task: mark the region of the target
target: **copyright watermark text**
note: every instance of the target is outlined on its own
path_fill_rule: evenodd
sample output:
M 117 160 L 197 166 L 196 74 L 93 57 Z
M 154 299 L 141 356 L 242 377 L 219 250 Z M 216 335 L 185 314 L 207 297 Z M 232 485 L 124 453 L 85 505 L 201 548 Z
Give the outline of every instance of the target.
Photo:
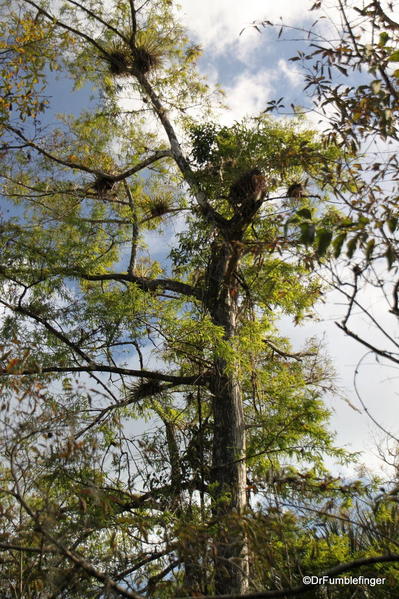
M 373 587 L 377 585 L 384 585 L 386 578 L 368 577 L 360 576 L 356 577 L 350 576 L 331 578 L 328 576 L 318 576 L 315 575 L 311 576 L 303 576 L 303 583 L 306 585 L 345 585 L 358 584 L 367 585 Z

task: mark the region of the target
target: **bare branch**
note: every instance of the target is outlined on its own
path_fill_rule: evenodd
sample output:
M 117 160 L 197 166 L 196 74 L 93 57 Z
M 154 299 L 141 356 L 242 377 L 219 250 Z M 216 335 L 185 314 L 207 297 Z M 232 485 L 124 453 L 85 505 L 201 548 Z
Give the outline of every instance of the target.
M 282 350 L 275 345 L 275 344 L 268 340 L 264 339 L 263 342 L 268 345 L 271 349 L 281 356 L 287 358 L 292 358 L 298 361 L 302 361 L 302 358 L 305 357 L 312 356 L 316 356 L 318 352 L 303 352 L 291 353 L 284 350 Z
M 166 550 L 157 552 L 151 554 L 133 566 L 119 573 L 115 578 L 119 580 L 139 569 L 145 565 L 159 558 L 169 554 L 176 547 L 170 547 Z
M 150 99 L 152 105 L 168 137 L 171 147 L 171 151 L 176 163 L 189 186 L 202 212 L 207 219 L 219 227 L 226 225 L 228 221 L 216 211 L 213 208 L 209 203 L 204 193 L 200 190 L 196 181 L 195 182 L 194 174 L 188 161 L 184 155 L 173 126 L 167 115 L 167 111 L 144 74 L 137 73 L 136 76 L 143 89 Z
M 137 26 L 136 11 L 134 3 L 134 0 L 129 0 L 130 10 L 131 16 L 132 32 L 130 42 L 130 43 L 134 47 L 137 30 Z
M 143 169 L 164 157 L 173 157 L 171 150 L 160 150 L 155 152 L 150 156 L 131 168 L 118 175 L 107 175 L 115 182 L 121 181 L 126 179 L 133 174 Z
M 112 31 L 124 41 L 129 44 L 129 40 L 117 29 L 105 21 L 95 13 L 86 7 L 79 3 L 73 0 L 65 0 L 68 2 L 76 6 L 85 12 L 94 19 L 96 20 Z
M 364 339 L 349 329 L 346 325 L 336 322 L 335 324 L 348 335 L 375 353 L 392 361 L 399 364 L 399 354 L 396 358 L 396 353 L 385 350 L 383 350 L 372 344 L 368 342 Z
M 399 278 L 394 287 L 393 294 L 393 305 L 390 311 L 392 313 L 396 315 L 397 316 L 399 316 Z
M 362 398 L 359 390 L 357 381 L 360 367 L 363 361 L 369 354 L 373 354 L 375 352 L 371 351 L 363 355 L 358 362 L 355 369 L 353 377 L 353 383 L 356 394 L 361 405 L 363 409 L 366 414 L 375 425 L 383 432 L 397 443 L 399 443 L 399 438 L 394 435 L 389 431 L 375 419 L 373 415 L 371 414 Z

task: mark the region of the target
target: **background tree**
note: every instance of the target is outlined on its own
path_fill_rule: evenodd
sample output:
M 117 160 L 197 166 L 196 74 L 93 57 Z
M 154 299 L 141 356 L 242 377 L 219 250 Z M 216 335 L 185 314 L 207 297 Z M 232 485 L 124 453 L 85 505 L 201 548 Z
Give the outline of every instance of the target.
M 383 289 L 390 314 L 397 318 L 397 258 L 398 162 L 397 151 L 398 133 L 397 124 L 399 101 L 399 71 L 396 67 L 399 60 L 399 25 L 394 19 L 394 6 L 390 4 L 385 8 L 376 0 L 361 7 L 349 2 L 340 2 L 339 9 L 342 25 L 339 42 L 327 48 L 322 44 L 311 53 L 310 59 L 315 59 L 313 79 L 309 74 L 308 84 L 315 93 L 315 99 L 322 110 L 334 107 L 333 114 L 328 117 L 330 128 L 328 139 L 333 138 L 342 145 L 356 149 L 360 158 L 352 166 L 353 184 L 341 198 L 349 209 L 350 225 L 336 236 L 335 247 L 336 255 L 345 247 L 348 257 L 355 263 L 351 287 L 348 294 L 348 310 L 341 325 L 343 331 L 379 355 L 397 364 L 397 344 L 389 333 L 389 327 L 378 317 L 381 339 L 374 325 L 374 335 L 368 337 L 352 328 L 349 323 L 354 308 L 360 307 L 370 322 L 376 317 L 369 310 L 360 292 L 369 284 Z M 334 75 L 338 72 L 345 78 L 357 72 L 359 81 L 354 85 L 347 85 Z M 342 289 L 343 279 L 335 271 L 335 284 Z M 382 257 L 387 265 L 386 275 L 382 275 Z M 377 150 L 369 154 L 368 149 Z
M 335 143 L 348 152 L 347 160 L 338 162 L 330 168 L 319 171 L 319 185 L 334 188 L 334 196 L 341 202 L 343 219 L 337 223 L 330 241 L 335 258 L 342 258 L 337 269 L 337 262 L 330 266 L 332 283 L 347 299 L 347 311 L 339 325 L 344 332 L 376 355 L 398 364 L 398 345 L 390 330 L 397 324 L 399 287 L 397 277 L 398 240 L 397 235 L 398 213 L 398 145 L 399 69 L 399 25 L 395 16 L 395 3 L 382 4 L 377 0 L 361 3 L 341 0 L 334 6 L 328 6 L 322 1 L 315 2 L 311 8 L 317 18 L 307 32 L 303 47 L 290 60 L 303 68 L 305 90 L 313 101 L 313 110 L 320 115 L 326 143 Z M 384 310 L 372 311 L 367 300 L 367 294 L 377 295 L 375 290 L 381 290 L 381 303 L 385 304 Z M 366 334 L 354 317 L 354 312 L 361 313 L 368 324 L 370 334 Z M 298 31 L 295 27 L 279 24 L 279 36 L 286 35 L 289 40 L 291 30 Z M 284 109 L 283 100 L 269 102 L 267 110 Z M 346 172 L 347 184 L 344 189 L 341 185 L 342 170 Z M 345 259 L 350 264 L 350 271 L 341 269 Z M 262 26 L 273 26 L 271 22 L 265 21 Z
M 1 225 L 3 434 L 2 519 L 6 567 L 13 585 L 4 596 L 33 597 L 163 596 L 245 592 L 249 588 L 294 586 L 314 563 L 302 550 L 313 533 L 298 515 L 298 504 L 313 502 L 315 510 L 326 500 L 342 511 L 362 488 L 330 476 L 322 461 L 326 455 L 348 461 L 347 453 L 336 448 L 325 426 L 328 415 L 320 396 L 331 387 L 331 370 L 313 340 L 298 354 L 278 332 L 276 322 L 281 314 L 288 314 L 299 324 L 321 294 L 321 282 L 313 272 L 315 261 L 322 260 L 330 241 L 330 227 L 341 217 L 324 207 L 317 174 L 340 162 L 343 153 L 333 144 L 325 145 L 301 122 L 276 122 L 264 116 L 223 128 L 209 118 L 209 93 L 194 69 L 199 50 L 188 42 L 169 2 L 117 2 L 112 8 L 68 0 L 55 13 L 31 0 L 25 0 L 8 12 L 11 65 L 24 55 L 14 38 L 20 22 L 31 32 L 39 21 L 46 35 L 29 43 L 28 73 L 42 73 L 31 94 L 54 85 L 50 69 L 62 71 L 94 95 L 89 109 L 47 120 L 44 104 L 32 113 L 6 110 L 1 123 L 5 149 L 2 192 L 9 211 Z M 345 567 L 399 560 L 391 544 L 387 555 L 358 555 L 364 560 Z M 153 431 L 138 436 L 131 423 L 138 418 L 150 419 Z M 14 90 L 20 82 L 22 98 L 29 97 L 19 70 L 9 71 Z M 344 556 L 334 549 L 320 566 L 333 567 Z M 286 192 L 309 178 L 300 195 Z M 170 235 L 173 221 L 181 227 L 180 234 Z M 282 506 L 282 499 L 295 506 L 289 514 Z M 263 573 L 274 562 L 270 577 Z M 162 240 L 160 251 L 153 239 Z

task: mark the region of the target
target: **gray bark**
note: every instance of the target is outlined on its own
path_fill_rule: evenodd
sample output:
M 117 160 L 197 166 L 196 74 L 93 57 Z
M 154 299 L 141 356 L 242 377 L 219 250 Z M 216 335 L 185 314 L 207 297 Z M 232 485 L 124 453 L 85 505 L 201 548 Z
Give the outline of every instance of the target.
M 227 372 L 225 359 L 216 357 L 214 364 L 215 374 L 209 386 L 213 396 L 212 405 L 214 424 L 212 466 L 212 489 L 213 513 L 218 529 L 214 542 L 215 582 L 215 592 L 219 594 L 227 592 L 244 594 L 248 587 L 248 556 L 246 535 L 242 525 L 242 515 L 246 507 L 246 472 L 245 453 L 246 445 L 242 395 L 239 381 L 235 373 Z M 237 320 L 236 285 L 235 274 L 239 263 L 240 253 L 236 245 L 221 239 L 213 244 L 212 255 L 207 274 L 207 284 L 205 302 L 214 323 L 224 329 L 224 339 L 231 340 L 236 331 Z

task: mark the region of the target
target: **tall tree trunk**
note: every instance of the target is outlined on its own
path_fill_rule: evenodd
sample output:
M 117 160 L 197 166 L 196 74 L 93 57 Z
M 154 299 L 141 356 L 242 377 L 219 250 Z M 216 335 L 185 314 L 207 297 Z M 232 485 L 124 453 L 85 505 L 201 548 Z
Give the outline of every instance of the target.
M 237 376 L 224 359 L 216 357 L 214 362 L 215 374 L 210 387 L 213 397 L 212 404 L 214 424 L 212 468 L 212 487 L 213 513 L 218 530 L 214 540 L 215 572 L 215 590 L 216 594 L 231 593 L 243 594 L 248 588 L 248 556 L 246 535 L 242 522 L 242 515 L 246 506 L 246 494 L 245 431 L 241 387 Z M 214 242 L 207 277 L 207 293 L 205 302 L 214 323 L 224 329 L 224 338 L 228 341 L 232 339 L 236 331 L 237 309 L 236 300 L 236 283 L 235 275 L 239 261 L 239 251 L 237 246 L 224 239 Z
M 213 481 L 215 485 L 213 511 L 219 530 L 215 545 L 215 590 L 216 594 L 229 593 L 245 593 L 248 586 L 248 560 L 247 541 L 242 519 L 246 504 L 245 430 L 241 392 L 238 382 L 234 376 L 223 375 L 225 364 L 221 359 L 216 366 L 220 369 L 213 386 L 213 404 L 214 426 L 213 451 Z

